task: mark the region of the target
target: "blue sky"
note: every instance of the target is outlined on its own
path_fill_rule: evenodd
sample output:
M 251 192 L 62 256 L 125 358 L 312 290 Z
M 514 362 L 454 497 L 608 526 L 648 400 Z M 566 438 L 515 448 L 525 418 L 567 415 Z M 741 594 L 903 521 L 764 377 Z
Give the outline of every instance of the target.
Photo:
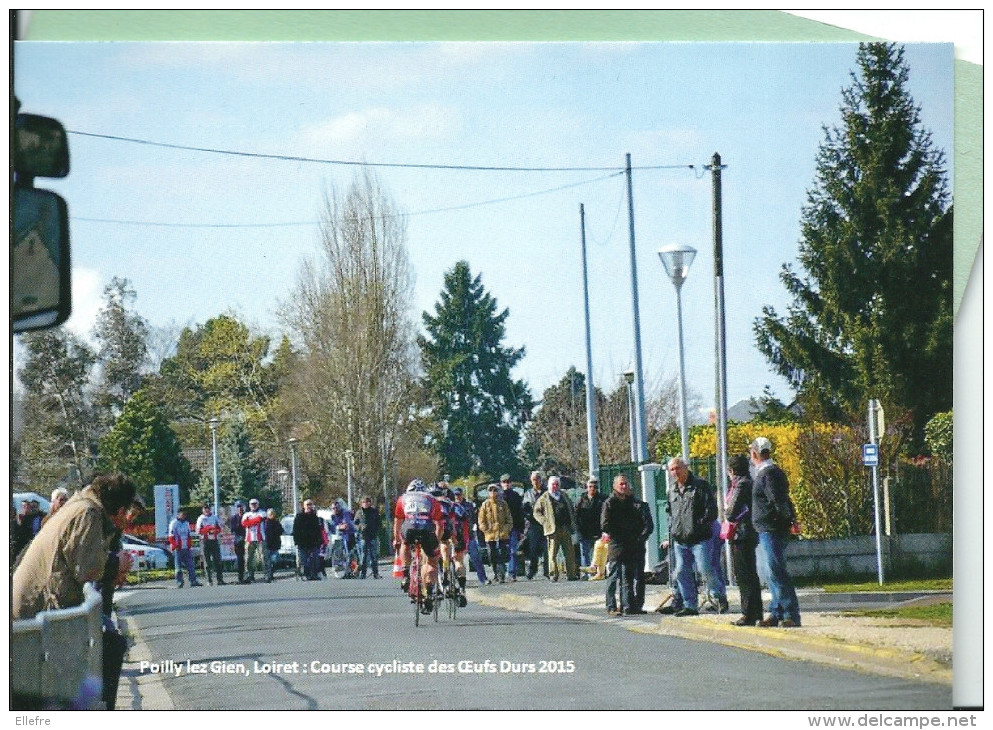
M 723 204 L 729 403 L 760 394 L 767 384 L 786 401 L 791 392 L 755 348 L 751 325 L 767 303 L 783 313 L 788 301 L 778 276 L 782 263 L 795 261 L 801 208 L 812 179 L 823 126 L 837 123 L 840 94 L 855 66 L 856 44 L 642 44 L 314 43 L 310 44 L 60 43 L 24 42 L 16 48 L 16 90 L 25 111 L 58 117 L 70 131 L 127 137 L 176 145 L 371 163 L 608 168 L 612 170 L 510 172 L 376 168 L 376 174 L 407 218 L 408 248 L 416 280 L 414 319 L 437 302 L 444 272 L 464 258 L 509 315 L 506 344 L 526 347 L 528 355 L 514 374 L 527 380 L 536 398 L 572 366 L 585 370 L 579 204 L 586 212 L 594 383 L 609 390 L 634 359 L 627 208 L 624 176 L 613 175 L 631 154 L 643 363 L 648 387 L 677 373 L 675 293 L 655 254 L 661 246 L 682 242 L 699 250 L 683 292 L 688 387 L 708 407 L 714 400 L 714 295 L 710 175 L 702 169 L 718 151 L 723 159 Z M 330 184 L 345 188 L 358 172 L 354 166 L 237 157 L 157 147 L 70 134 L 72 173 L 63 181 L 46 181 L 70 203 L 76 304 L 70 327 L 88 334 L 103 286 L 115 275 L 129 278 L 138 293 L 136 309 L 154 325 L 198 323 L 230 311 L 272 335 L 282 331 L 273 311 L 292 291 L 301 260 L 315 254 L 322 197 Z M 952 48 L 950 44 L 907 44 L 911 92 L 952 171 Z

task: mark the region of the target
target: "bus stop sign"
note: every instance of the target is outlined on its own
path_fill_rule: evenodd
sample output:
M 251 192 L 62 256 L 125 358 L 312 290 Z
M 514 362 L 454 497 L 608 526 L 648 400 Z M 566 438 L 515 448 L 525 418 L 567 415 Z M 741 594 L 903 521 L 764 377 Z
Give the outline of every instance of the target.
M 863 464 L 867 467 L 877 467 L 879 463 L 878 445 L 869 443 L 863 445 Z

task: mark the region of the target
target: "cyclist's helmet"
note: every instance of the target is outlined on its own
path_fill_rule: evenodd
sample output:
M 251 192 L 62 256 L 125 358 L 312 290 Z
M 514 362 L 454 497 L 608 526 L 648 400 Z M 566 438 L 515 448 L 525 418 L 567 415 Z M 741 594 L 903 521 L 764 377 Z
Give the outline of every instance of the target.
M 445 491 L 440 485 L 436 484 L 430 489 L 430 494 L 435 497 L 442 497 L 445 495 Z
M 408 485 L 406 491 L 409 492 L 423 492 L 428 490 L 426 484 L 420 479 L 413 479 Z

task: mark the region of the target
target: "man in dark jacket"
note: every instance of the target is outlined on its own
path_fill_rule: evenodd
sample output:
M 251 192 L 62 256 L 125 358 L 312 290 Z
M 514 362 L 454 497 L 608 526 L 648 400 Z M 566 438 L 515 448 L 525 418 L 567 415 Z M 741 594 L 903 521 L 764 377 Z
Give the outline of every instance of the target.
M 320 558 L 320 549 L 322 545 L 322 533 L 319 516 L 317 515 L 315 503 L 310 499 L 305 499 L 302 511 L 295 516 L 293 524 L 293 539 L 298 551 L 299 560 L 304 573 L 304 577 L 308 580 L 320 580 L 318 573 L 320 569 L 318 562 Z
M 501 476 L 502 498 L 508 505 L 513 523 L 509 540 L 509 553 L 508 570 L 510 582 L 515 582 L 518 574 L 517 557 L 518 546 L 525 528 L 525 514 L 522 496 L 513 489 L 509 473 Z
M 750 446 L 750 458 L 755 470 L 755 475 L 752 490 L 752 524 L 757 532 L 765 569 L 759 569 L 759 574 L 766 576 L 771 596 L 769 617 L 759 622 L 761 626 L 799 627 L 801 623 L 798 601 L 794 587 L 786 569 L 785 550 L 796 521 L 795 511 L 789 496 L 789 486 L 786 473 L 771 460 L 771 442 L 766 437 L 757 437 Z
M 236 513 L 229 518 L 228 527 L 233 536 L 238 576 L 238 584 L 245 584 L 245 538 L 246 530 L 242 523 L 242 519 L 245 513 L 245 503 L 239 500 L 235 503 Z
M 378 540 L 381 522 L 378 509 L 374 506 L 370 496 L 362 496 L 359 509 L 356 513 L 355 522 L 358 539 L 362 556 L 360 572 L 360 578 L 365 579 L 367 575 L 367 569 L 371 565 L 373 579 L 379 579 L 378 566 Z
M 649 503 L 635 498 L 634 502 L 641 519 L 641 530 L 639 534 L 638 554 L 636 558 L 637 565 L 634 574 L 633 603 L 632 613 L 639 614 L 648 613 L 643 609 L 645 598 L 645 564 L 647 552 L 647 541 L 652 537 L 655 530 L 655 526 Z
M 605 500 L 601 520 L 602 539 L 608 546 L 608 578 L 606 592 L 606 608 L 610 615 L 631 615 L 634 611 L 634 574 L 644 568 L 638 564 L 640 536 L 643 528 L 643 522 L 632 494 L 626 474 L 619 474 L 614 478 L 612 495 Z M 618 608 L 615 589 L 620 582 L 620 607 Z
M 545 539 L 543 529 L 533 515 L 534 505 L 544 492 L 544 486 L 543 477 L 540 471 L 533 471 L 530 476 L 532 487 L 523 497 L 522 502 L 528 549 L 528 562 L 527 577 L 530 581 L 537 574 L 539 558 L 542 562 L 544 575 L 547 579 L 549 575 L 547 544 Z
M 575 512 L 579 537 L 580 557 L 580 567 L 587 567 L 591 565 L 593 545 L 600 536 L 600 520 L 605 499 L 598 491 L 598 480 L 591 476 L 587 482 L 587 490 L 576 503 Z M 584 572 L 582 578 L 589 578 L 588 574 Z
M 698 615 L 698 598 L 694 567 L 703 574 L 711 591 L 718 599 L 718 612 L 725 613 L 729 610 L 723 576 L 714 569 L 710 541 L 713 535 L 713 523 L 717 516 L 716 498 L 710 485 L 704 480 L 692 474 L 682 457 L 675 457 L 669 461 L 668 468 L 676 480 L 668 495 L 670 515 L 671 544 L 670 549 L 674 550 L 676 579 L 683 606 L 681 610 L 675 612 L 675 616 Z

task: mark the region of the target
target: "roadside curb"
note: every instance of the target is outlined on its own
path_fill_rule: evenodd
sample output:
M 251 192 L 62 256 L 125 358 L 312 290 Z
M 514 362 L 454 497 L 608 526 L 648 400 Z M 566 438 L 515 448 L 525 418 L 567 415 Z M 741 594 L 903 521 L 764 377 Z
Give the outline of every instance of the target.
M 125 657 L 118 688 L 116 710 L 172 710 L 176 708 L 164 686 L 162 675 L 140 672 L 140 661 L 152 661 L 149 649 L 141 637 L 140 633 L 124 615 L 116 614 L 117 622 L 121 632 L 129 639 L 129 648 Z
M 717 622 L 716 617 L 657 618 L 650 614 L 640 617 L 612 617 L 600 614 L 583 613 L 573 609 L 598 605 L 601 601 L 585 598 L 557 599 L 511 594 L 491 594 L 475 593 L 474 598 L 479 604 L 515 611 L 548 615 L 590 622 L 615 624 L 634 632 L 670 636 L 684 639 L 709 642 L 790 659 L 811 661 L 840 668 L 905 679 L 952 685 L 952 669 L 922 654 L 903 650 L 850 643 L 836 638 L 805 633 L 803 629 L 739 627 Z

